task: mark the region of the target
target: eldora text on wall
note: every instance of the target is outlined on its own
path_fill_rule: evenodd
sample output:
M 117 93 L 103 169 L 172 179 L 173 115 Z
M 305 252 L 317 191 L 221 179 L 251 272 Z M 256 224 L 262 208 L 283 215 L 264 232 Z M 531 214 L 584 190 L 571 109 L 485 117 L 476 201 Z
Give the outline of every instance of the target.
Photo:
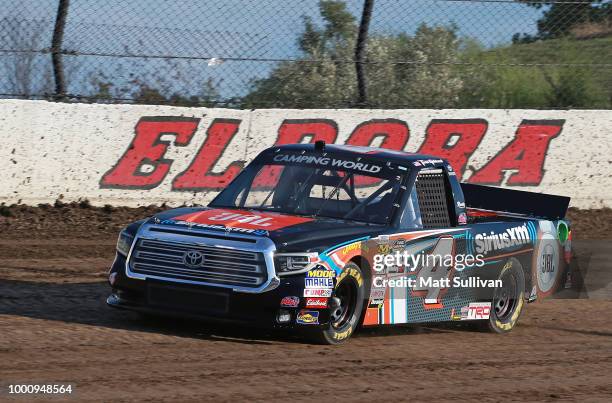
M 100 189 L 129 189 L 140 190 L 157 188 L 165 181 L 171 181 L 171 191 L 208 191 L 221 189 L 239 173 L 245 162 L 236 157 L 231 163 L 218 167 L 218 161 L 228 152 L 227 148 L 244 122 L 239 119 L 216 118 L 206 127 L 202 127 L 202 121 L 198 118 L 167 116 L 143 117 L 135 124 L 133 137 L 125 152 L 100 180 Z M 416 149 L 406 149 L 411 134 L 409 121 L 389 118 L 367 120 L 355 125 L 344 143 L 357 146 L 369 146 L 375 144 L 384 148 L 429 154 L 445 158 L 450 162 L 460 179 L 469 171 L 467 182 L 480 184 L 501 185 L 505 177 L 507 186 L 537 186 L 542 182 L 547 154 L 552 141 L 561 134 L 565 120 L 517 120 L 513 133 L 507 133 L 508 143 L 477 170 L 468 168 L 468 162 L 487 134 L 489 123 L 484 119 L 432 119 L 427 126 L 422 144 Z M 285 119 L 278 126 L 274 143 L 268 146 L 322 140 L 328 143 L 337 143 L 339 131 L 337 122 L 332 119 Z M 183 147 L 189 145 L 199 129 L 207 132 L 205 138 L 186 170 L 170 175 L 173 160 L 167 157 L 168 147 Z M 175 136 L 173 142 L 167 141 L 167 135 Z

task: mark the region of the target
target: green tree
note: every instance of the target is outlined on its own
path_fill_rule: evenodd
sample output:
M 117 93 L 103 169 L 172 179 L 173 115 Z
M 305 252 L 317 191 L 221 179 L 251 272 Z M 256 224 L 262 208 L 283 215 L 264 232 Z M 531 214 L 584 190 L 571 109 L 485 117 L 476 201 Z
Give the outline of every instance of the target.
M 543 71 L 544 78 L 551 88 L 551 90 L 548 95 L 548 105 L 554 107 L 565 107 L 569 108 L 576 107 L 589 107 L 598 101 L 594 96 L 593 83 L 590 75 L 586 74 L 584 70 L 563 68 L 554 76 Z
M 580 66 L 571 66 L 572 64 L 604 62 L 603 52 L 611 41 L 607 38 L 584 41 L 561 39 L 543 41 L 527 44 L 518 44 L 490 49 L 486 49 L 476 41 L 469 42 L 461 51 L 461 60 L 467 63 L 463 68 L 464 87 L 460 97 L 460 107 L 473 108 L 609 108 L 612 99 L 609 84 L 609 74 L 602 74 L 605 70 Z M 556 62 L 550 65 L 550 59 Z
M 116 87 L 104 74 L 100 74 L 90 80 L 94 93 L 88 99 L 97 102 L 109 102 L 117 98 L 131 101 L 138 104 L 189 106 L 212 107 L 217 106 L 220 95 L 214 82 L 210 78 L 204 82 L 203 87 L 197 95 L 185 96 L 176 91 L 171 93 L 166 89 L 168 85 L 159 80 L 151 80 L 157 83 L 159 87 L 152 86 L 145 81 L 140 79 L 132 79 L 126 86 L 120 87 Z
M 298 60 L 279 63 L 268 77 L 253 82 L 250 93 L 243 99 L 245 107 L 315 107 L 326 108 L 350 106 L 357 98 L 357 85 L 354 61 L 353 61 L 358 23 L 342 1 L 323 0 L 319 2 L 319 10 L 324 23 L 318 27 L 310 18 L 304 18 L 304 30 L 297 42 L 302 55 Z M 453 63 L 459 60 L 460 41 L 456 33 L 456 27 L 431 27 L 422 24 L 412 37 L 406 34 L 393 35 L 371 34 L 367 42 L 366 69 L 370 106 L 379 107 L 437 107 L 441 106 L 450 107 L 458 103 L 463 81 Z
M 576 27 L 583 24 L 602 24 L 609 26 L 612 21 L 612 4 L 607 0 L 573 0 L 565 2 L 557 0 L 555 1 L 546 1 L 516 0 L 532 7 L 540 9 L 545 9 L 542 16 L 537 22 L 538 33 L 534 36 L 525 34 L 515 34 L 513 38 L 513 42 L 531 42 L 537 40 L 543 40 L 561 37 L 567 35 Z

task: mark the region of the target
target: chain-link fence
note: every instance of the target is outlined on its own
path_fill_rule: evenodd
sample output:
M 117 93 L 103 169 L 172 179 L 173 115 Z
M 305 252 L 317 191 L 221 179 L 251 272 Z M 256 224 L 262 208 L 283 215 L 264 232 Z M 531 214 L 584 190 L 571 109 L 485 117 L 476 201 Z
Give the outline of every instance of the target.
M 268 107 L 329 108 L 333 107 L 420 108 L 611 108 L 612 102 L 612 0 L 552 1 L 502 0 L 252 0 L 107 0 L 0 0 L 0 97 L 89 102 L 121 102 L 261 108 Z

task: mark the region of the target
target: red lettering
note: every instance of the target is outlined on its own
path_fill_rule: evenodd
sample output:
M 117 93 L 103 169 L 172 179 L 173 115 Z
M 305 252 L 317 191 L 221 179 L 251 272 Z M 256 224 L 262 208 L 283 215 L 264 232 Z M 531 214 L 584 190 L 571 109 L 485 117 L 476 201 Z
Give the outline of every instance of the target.
M 320 119 L 316 120 L 293 120 L 289 119 L 283 121 L 279 130 L 279 134 L 275 145 L 294 144 L 303 142 L 306 138 L 310 137 L 309 142 L 314 143 L 315 141 L 322 140 L 329 144 L 333 144 L 336 140 L 338 129 L 336 123 L 331 120 Z
M 479 145 L 487 130 L 487 121 L 483 119 L 477 119 L 437 120 L 431 120 L 426 132 L 426 137 L 418 152 L 425 154 L 431 154 L 446 159 L 457 174 L 458 179 L 460 179 L 464 171 L 468 159 Z
M 353 131 L 346 143 L 347 145 L 362 146 L 371 146 L 376 138 L 384 137 L 379 147 L 402 151 L 407 144 L 409 137 L 409 128 L 405 122 L 397 119 L 388 119 L 380 120 L 374 119 L 359 124 Z M 355 181 L 356 186 L 373 186 L 381 181 L 376 178 L 358 176 Z
M 322 140 L 329 144 L 333 144 L 336 141 L 338 130 L 336 123 L 332 120 L 319 119 L 315 120 L 298 120 L 288 119 L 283 121 L 279 129 L 277 138 L 275 145 L 293 144 L 302 143 L 307 137 L 310 143 L 314 143 L 315 141 Z M 257 189 L 263 189 L 272 187 L 276 184 L 281 171 L 281 167 L 265 167 L 259 174 L 253 183 L 253 187 Z
M 484 166 L 467 180 L 472 183 L 500 185 L 506 170 L 516 170 L 512 172 L 507 182 L 508 185 L 537 185 L 541 183 L 544 172 L 543 167 L 547 151 L 551 140 L 560 134 L 565 120 L 551 120 L 537 121 L 523 120 L 518 129 L 514 140 L 506 146 Z
M 211 124 L 207 131 L 207 138 L 188 168 L 174 179 L 172 186 L 172 190 L 191 191 L 222 189 L 241 171 L 244 163 L 241 161 L 232 162 L 228 168 L 222 173 L 217 173 L 211 172 L 229 143 L 234 137 L 238 131 L 241 121 L 233 119 L 215 119 Z
M 184 146 L 188 145 L 199 124 L 199 118 L 171 117 L 142 117 L 135 127 L 135 136 L 127 150 L 114 167 L 104 174 L 100 183 L 100 188 L 150 189 L 159 185 L 168 173 L 173 160 L 163 158 L 171 142 L 160 139 L 164 135 L 175 135 L 174 146 Z
M 396 150 L 403 150 L 406 145 L 409 138 L 409 129 L 407 125 L 404 121 L 393 119 L 386 119 L 384 120 L 372 120 L 364 122 L 357 126 L 347 140 L 346 144 L 358 146 L 371 146 L 374 141 L 377 137 L 384 137 L 379 147 Z

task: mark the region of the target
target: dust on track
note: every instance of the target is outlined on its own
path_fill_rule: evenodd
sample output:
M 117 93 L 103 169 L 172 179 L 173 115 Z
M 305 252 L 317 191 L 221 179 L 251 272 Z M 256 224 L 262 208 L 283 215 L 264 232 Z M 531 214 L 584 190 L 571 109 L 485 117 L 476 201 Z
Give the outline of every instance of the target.
M 75 400 L 116 401 L 145 400 L 157 401 L 335 399 L 346 400 L 398 399 L 428 400 L 531 401 L 579 400 L 604 401 L 612 400 L 612 321 L 612 300 L 553 299 L 529 305 L 514 332 L 502 336 L 453 327 L 399 327 L 364 330 L 342 346 L 320 346 L 307 344 L 290 336 L 242 328 L 213 326 L 201 323 L 172 320 L 153 321 L 140 319 L 135 313 L 112 310 L 103 304 L 109 290 L 105 275 L 113 258 L 116 233 L 126 222 L 159 211 L 158 206 L 135 209 L 93 208 L 85 204 L 37 207 L 12 206 L 0 216 L 0 385 L 12 382 L 67 382 L 76 384 Z M 611 210 L 596 211 L 571 211 L 575 232 L 589 238 L 611 226 Z

